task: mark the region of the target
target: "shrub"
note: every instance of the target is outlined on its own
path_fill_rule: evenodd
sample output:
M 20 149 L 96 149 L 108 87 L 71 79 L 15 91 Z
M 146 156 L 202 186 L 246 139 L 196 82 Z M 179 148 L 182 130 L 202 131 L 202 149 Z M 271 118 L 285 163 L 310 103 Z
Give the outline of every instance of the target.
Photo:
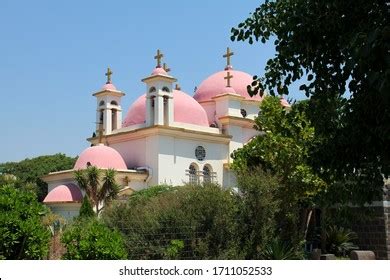
M 20 190 L 15 188 L 11 185 L 0 186 L 0 259 L 42 259 L 46 257 L 48 253 L 50 234 L 49 230 L 41 223 L 41 217 L 47 210 L 44 206 L 37 201 L 37 197 L 34 193 Z
M 141 192 L 130 198 L 128 203 L 117 203 L 103 213 L 103 219 L 111 227 L 118 228 L 125 237 L 129 257 L 133 259 L 212 259 L 237 258 L 235 242 L 236 238 L 236 229 L 237 207 L 235 196 L 215 185 L 195 186 L 187 186 L 178 187 L 157 186 Z
M 121 235 L 118 231 L 109 229 L 108 227 L 95 219 L 85 219 L 77 221 L 72 225 L 66 229 L 62 236 L 61 240 L 66 248 L 66 252 L 63 257 L 64 259 L 75 260 L 105 260 L 126 259 L 127 255 L 125 249 L 123 240 Z
M 326 249 L 328 253 L 332 253 L 338 256 L 345 256 L 351 251 L 359 248 L 355 245 L 352 242 L 358 239 L 356 233 L 348 229 L 341 227 L 333 226 L 329 226 L 326 231 Z
M 85 195 L 83 199 L 82 204 L 80 208 L 79 215 L 80 218 L 90 218 L 96 216 L 96 215 L 89 200 L 87 196 Z

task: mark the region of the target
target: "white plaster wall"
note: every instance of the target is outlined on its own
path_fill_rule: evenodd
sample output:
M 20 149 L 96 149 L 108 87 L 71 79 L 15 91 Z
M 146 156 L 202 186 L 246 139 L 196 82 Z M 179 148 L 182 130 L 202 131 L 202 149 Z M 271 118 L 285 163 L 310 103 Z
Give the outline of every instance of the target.
M 254 120 L 258 115 L 260 103 L 250 103 L 242 102 L 241 105 L 242 109 L 245 109 L 247 113 L 247 118 Z
M 63 217 L 68 220 L 70 220 L 79 215 L 79 211 L 81 206 L 81 203 L 64 203 L 60 204 L 52 204 L 48 205 L 52 212 L 57 214 Z
M 137 167 L 144 166 L 146 162 L 146 152 L 147 154 L 146 138 L 139 138 L 141 139 L 136 139 L 124 142 L 110 144 L 110 147 L 114 148 L 117 152 L 118 151 L 123 158 L 128 168 L 132 168 Z
M 189 167 L 191 163 L 196 163 L 200 171 L 207 164 L 212 167 L 212 171 L 217 173 L 216 179 L 219 184 L 223 184 L 223 163 L 228 159 L 228 145 L 203 141 L 187 139 L 169 136 L 158 136 L 159 152 L 159 160 L 157 172 L 158 182 L 159 184 L 166 183 L 176 185 L 182 185 L 183 183 L 188 181 L 188 176 L 186 176 L 186 171 Z M 206 158 L 202 161 L 198 161 L 195 156 L 195 150 L 197 146 L 203 146 L 206 151 Z

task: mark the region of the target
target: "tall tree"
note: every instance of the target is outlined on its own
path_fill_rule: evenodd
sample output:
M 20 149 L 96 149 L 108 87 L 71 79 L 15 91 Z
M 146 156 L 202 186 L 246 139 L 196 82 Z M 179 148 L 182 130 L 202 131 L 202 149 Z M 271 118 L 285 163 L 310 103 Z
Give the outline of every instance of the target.
M 37 190 L 38 200 L 42 201 L 47 194 L 47 184 L 40 177 L 49 173 L 52 172 L 70 169 L 75 165 L 76 158 L 69 157 L 64 154 L 58 154 L 41 156 L 29 159 L 29 158 L 23 160 L 19 162 L 12 162 L 0 163 L 0 172 L 6 174 L 11 174 L 17 177 L 14 179 L 17 180 L 16 187 L 21 186 L 24 188 L 28 185 L 35 184 L 37 185 Z
M 112 169 L 102 170 L 99 169 L 95 166 L 91 166 L 85 169 L 76 170 L 74 174 L 77 182 L 81 189 L 85 191 L 87 196 L 90 200 L 91 204 L 94 206 L 97 216 L 101 210 L 111 201 L 116 198 L 120 188 L 115 179 L 116 171 Z
M 264 43 L 270 40 L 274 41 L 276 56 L 268 60 L 264 77 L 256 78 L 249 90 L 250 94 L 257 94 L 267 88 L 271 94 L 288 94 L 288 86 L 294 82 L 302 82 L 301 88 L 311 100 L 310 105 L 313 112 L 310 116 L 317 133 L 328 139 L 322 146 L 317 148 L 312 158 L 316 158 L 316 166 L 320 167 L 325 177 L 344 181 L 343 186 L 348 189 L 339 199 L 341 203 L 353 200 L 360 203 L 368 202 L 376 198 L 380 194 L 383 184 L 383 176 L 390 176 L 390 25 L 390 10 L 387 0 L 331 0 L 327 1 L 307 0 L 280 0 L 270 1 L 266 0 L 243 22 L 236 28 L 232 28 L 232 40 L 247 41 L 251 44 L 259 40 Z

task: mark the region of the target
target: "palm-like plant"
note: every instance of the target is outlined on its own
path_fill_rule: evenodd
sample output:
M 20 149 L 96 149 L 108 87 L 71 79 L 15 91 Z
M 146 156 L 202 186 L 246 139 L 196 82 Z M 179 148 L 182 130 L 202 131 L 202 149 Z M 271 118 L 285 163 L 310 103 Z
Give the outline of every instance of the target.
M 102 170 L 99 169 L 95 166 L 91 166 L 85 169 L 75 170 L 75 179 L 82 190 L 84 190 L 91 203 L 95 209 L 96 214 L 98 215 L 105 205 L 106 205 L 111 201 L 116 198 L 120 188 L 115 179 L 116 171 L 112 169 Z

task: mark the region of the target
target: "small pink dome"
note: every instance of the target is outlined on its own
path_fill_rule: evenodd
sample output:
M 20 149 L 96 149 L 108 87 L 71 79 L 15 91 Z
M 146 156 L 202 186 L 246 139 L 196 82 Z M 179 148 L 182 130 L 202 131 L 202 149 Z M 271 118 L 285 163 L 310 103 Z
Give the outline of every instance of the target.
M 51 190 L 45 198 L 43 202 L 46 203 L 64 203 L 77 202 L 81 202 L 83 198 L 83 196 L 79 187 L 74 184 L 71 183 L 63 185 L 60 185 Z
M 174 110 L 174 121 L 179 122 L 203 126 L 209 126 L 207 115 L 206 111 L 204 109 L 197 101 L 187 94 L 181 91 L 177 90 L 173 90 Z M 146 106 L 145 101 L 146 96 L 145 94 L 141 96 L 131 105 L 125 118 L 123 124 L 124 127 L 130 126 L 136 124 L 141 124 L 145 122 L 146 114 Z
M 158 67 L 154 68 L 151 74 L 152 75 L 168 75 L 166 71 L 162 68 L 161 67 Z
M 109 83 L 107 85 L 107 83 L 103 85 L 102 89 L 105 90 L 117 90 L 115 86 L 113 84 Z
M 101 168 L 106 168 L 106 169 L 110 168 L 115 169 L 126 170 L 127 167 L 121 155 L 114 149 L 110 147 L 99 144 L 100 145 L 90 147 L 84 150 L 80 155 L 75 164 L 74 169 L 82 169 L 86 168 L 89 164 L 96 167 Z
M 213 97 L 222 93 L 226 87 L 226 81 L 224 78 L 227 74 L 226 70 L 212 74 L 200 84 L 195 93 L 194 98 L 196 100 L 199 102 L 212 100 Z M 229 73 L 234 76 L 230 81 L 232 87 L 238 95 L 239 94 L 249 100 L 257 100 L 259 101 L 263 99 L 258 95 L 253 96 L 255 97 L 250 97 L 247 91 L 247 86 L 253 82 L 253 77 L 247 73 L 240 71 L 229 69 Z

